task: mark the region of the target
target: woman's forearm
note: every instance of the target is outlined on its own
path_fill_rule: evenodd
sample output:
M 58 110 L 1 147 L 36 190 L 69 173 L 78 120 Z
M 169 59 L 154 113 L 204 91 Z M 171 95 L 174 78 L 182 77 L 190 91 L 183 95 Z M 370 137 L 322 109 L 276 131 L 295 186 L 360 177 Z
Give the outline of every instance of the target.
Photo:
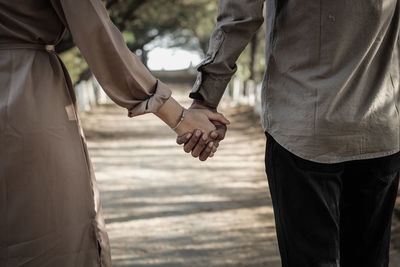
M 160 108 L 157 112 L 153 113 L 157 116 L 162 120 L 170 127 L 172 128 L 176 126 L 180 120 L 182 114 L 183 108 L 175 99 L 171 96 Z

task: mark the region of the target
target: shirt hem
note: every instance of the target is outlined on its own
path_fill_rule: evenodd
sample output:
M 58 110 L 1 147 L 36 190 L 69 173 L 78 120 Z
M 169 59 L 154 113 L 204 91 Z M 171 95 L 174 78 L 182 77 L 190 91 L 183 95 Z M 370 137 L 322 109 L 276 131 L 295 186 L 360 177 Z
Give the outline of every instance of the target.
M 264 130 L 274 138 L 276 142 L 291 153 L 305 160 L 306 160 L 318 163 L 327 164 L 333 164 L 359 160 L 365 160 L 379 158 L 389 156 L 400 152 L 400 149 L 396 149 L 387 151 L 368 153 L 359 154 L 357 155 L 332 157 L 332 159 L 317 159 L 311 156 L 297 151 L 290 146 L 286 144 L 280 139 L 279 135 L 274 134 L 267 130 Z

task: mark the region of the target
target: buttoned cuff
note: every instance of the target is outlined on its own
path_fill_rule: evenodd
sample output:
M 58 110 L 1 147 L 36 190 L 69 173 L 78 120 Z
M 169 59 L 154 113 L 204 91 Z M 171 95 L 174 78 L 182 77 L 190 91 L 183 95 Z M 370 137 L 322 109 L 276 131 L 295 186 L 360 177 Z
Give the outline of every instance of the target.
M 217 107 L 224 93 L 227 86 L 230 81 L 230 78 L 215 78 L 202 72 L 199 72 L 197 78 L 196 82 L 192 89 L 192 91 L 189 96 L 193 99 L 203 100 L 207 105 L 213 108 Z
M 140 103 L 132 108 L 128 110 L 128 115 L 129 117 L 133 117 L 144 114 L 149 113 L 153 113 L 157 112 L 162 105 L 170 98 L 172 93 L 168 86 L 161 82 L 162 81 L 157 80 L 156 88 L 155 89 L 152 95 L 146 100 Z

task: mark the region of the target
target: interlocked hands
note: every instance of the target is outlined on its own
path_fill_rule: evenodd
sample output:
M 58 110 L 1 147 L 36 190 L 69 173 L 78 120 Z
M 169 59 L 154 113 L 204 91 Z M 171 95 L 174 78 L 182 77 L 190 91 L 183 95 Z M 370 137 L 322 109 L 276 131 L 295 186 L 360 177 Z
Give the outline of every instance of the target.
M 198 158 L 202 161 L 204 161 L 214 156 L 214 154 L 217 150 L 220 141 L 222 141 L 225 137 L 225 136 L 229 122 L 222 114 L 217 113 L 216 109 L 209 107 L 199 100 L 195 100 L 191 106 L 188 111 L 199 111 L 206 115 L 213 126 L 209 127 L 204 131 L 196 128 L 193 132 L 184 131 L 184 129 L 179 129 L 183 134 L 178 134 L 177 140 L 177 144 L 182 145 L 185 152 L 187 153 L 191 153 L 193 157 Z M 191 127 L 186 127 L 189 129 Z M 195 125 L 191 125 L 192 127 Z

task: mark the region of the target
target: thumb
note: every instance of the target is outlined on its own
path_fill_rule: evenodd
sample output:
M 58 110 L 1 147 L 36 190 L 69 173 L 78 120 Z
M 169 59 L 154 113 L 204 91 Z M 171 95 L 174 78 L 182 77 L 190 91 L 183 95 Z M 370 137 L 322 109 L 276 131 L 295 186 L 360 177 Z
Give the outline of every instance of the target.
M 209 120 L 213 121 L 217 121 L 223 124 L 228 125 L 230 124 L 230 121 L 223 116 L 222 114 L 215 112 L 213 112 L 209 110 L 208 109 L 205 113 L 205 114 L 209 119 Z

